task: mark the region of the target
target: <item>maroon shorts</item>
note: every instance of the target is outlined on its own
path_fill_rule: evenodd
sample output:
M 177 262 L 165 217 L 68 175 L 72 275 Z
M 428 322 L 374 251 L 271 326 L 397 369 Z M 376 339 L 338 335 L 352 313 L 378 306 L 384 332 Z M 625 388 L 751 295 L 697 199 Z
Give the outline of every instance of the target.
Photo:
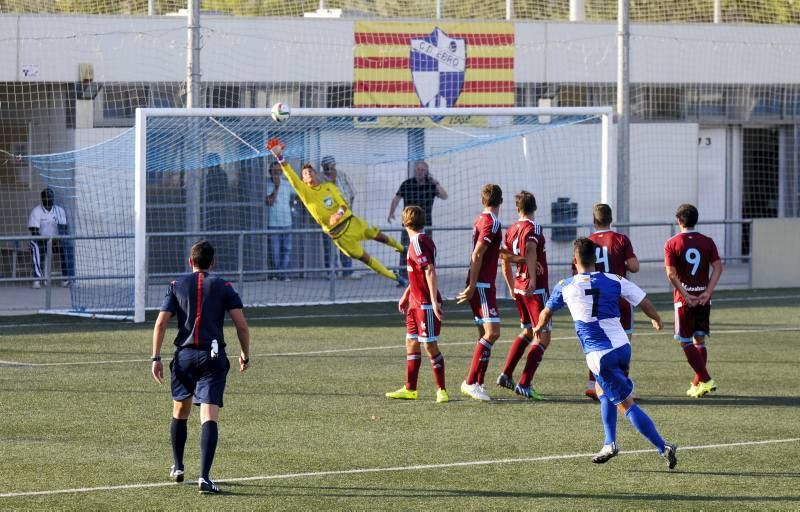
M 549 295 L 547 290 L 543 289 L 538 289 L 534 292 L 527 294 L 521 290 L 515 288 L 514 293 L 515 302 L 519 313 L 520 321 L 520 327 L 524 329 L 532 327 L 538 323 L 539 317 L 545 306 Z M 548 322 L 541 331 L 548 332 L 551 330 L 552 322 Z
M 428 304 L 420 305 L 410 306 L 406 313 L 406 325 L 407 331 L 406 338 L 423 343 L 437 342 L 440 332 L 441 326 L 441 322 L 434 314 L 432 305 Z
M 675 327 L 674 338 L 679 341 L 684 342 L 691 342 L 695 336 L 708 336 L 710 333 L 710 315 L 711 305 L 709 304 L 690 307 L 680 303 L 674 303 L 675 313 Z
M 480 325 L 486 323 L 499 323 L 500 319 L 497 305 L 496 292 L 496 286 L 479 282 L 469 302 L 474 316 L 475 325 Z

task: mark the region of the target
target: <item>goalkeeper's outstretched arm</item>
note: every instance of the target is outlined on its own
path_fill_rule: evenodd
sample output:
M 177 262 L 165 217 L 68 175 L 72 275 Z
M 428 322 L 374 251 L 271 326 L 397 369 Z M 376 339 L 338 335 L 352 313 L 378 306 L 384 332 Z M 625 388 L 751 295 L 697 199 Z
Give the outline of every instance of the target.
M 283 152 L 285 149 L 285 145 L 278 139 L 270 139 L 266 144 L 266 149 L 272 153 L 280 164 L 283 172 L 296 192 L 299 194 L 299 191 L 304 184 L 300 178 L 288 162 L 286 162 L 283 156 Z

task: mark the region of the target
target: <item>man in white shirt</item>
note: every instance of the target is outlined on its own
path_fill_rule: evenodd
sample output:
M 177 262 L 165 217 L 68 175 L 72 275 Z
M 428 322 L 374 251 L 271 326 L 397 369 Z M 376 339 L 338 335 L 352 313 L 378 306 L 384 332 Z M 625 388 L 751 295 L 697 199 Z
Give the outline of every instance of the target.
M 68 235 L 68 227 L 66 213 L 63 207 L 55 205 L 53 189 L 47 187 L 41 191 L 41 205 L 36 206 L 30 213 L 28 224 L 28 228 L 32 236 L 41 236 L 52 237 Z M 74 268 L 72 253 L 72 247 L 68 240 L 53 239 L 52 244 L 52 253 L 59 256 L 61 267 L 61 272 L 64 279 L 62 285 L 66 287 L 70 285 L 70 277 L 74 275 Z M 38 279 L 33 282 L 33 288 L 41 288 L 40 280 L 46 275 L 43 271 L 43 259 L 47 253 L 47 240 L 30 240 L 29 245 L 31 253 L 33 274 Z

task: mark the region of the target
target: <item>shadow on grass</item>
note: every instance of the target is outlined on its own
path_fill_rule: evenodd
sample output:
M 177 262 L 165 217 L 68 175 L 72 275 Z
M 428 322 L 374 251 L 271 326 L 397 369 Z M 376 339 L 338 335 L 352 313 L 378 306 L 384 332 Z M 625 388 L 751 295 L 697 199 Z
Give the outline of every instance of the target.
M 796 407 L 800 406 L 800 397 L 792 396 L 755 396 L 733 395 L 708 395 L 700 399 L 694 399 L 682 397 L 666 396 L 648 396 L 641 399 L 639 403 L 645 405 L 652 405 L 656 406 L 667 405 L 677 405 L 691 407 L 729 407 L 734 406 L 739 408 L 748 407 L 762 407 L 766 406 L 789 407 Z
M 773 406 L 786 407 L 800 407 L 800 397 L 788 396 L 783 397 L 775 396 L 762 396 L 710 395 L 700 399 L 694 399 L 678 396 L 657 396 L 649 395 L 638 399 L 638 404 L 645 406 L 651 406 L 674 405 L 692 407 L 712 407 L 716 406 L 755 407 Z M 568 395 L 544 394 L 543 401 L 533 401 L 524 399 L 508 394 L 498 395 L 492 395 L 492 401 L 487 405 L 532 405 L 553 403 L 558 404 L 585 404 L 589 406 L 599 406 L 599 402 L 590 400 L 580 395 Z
M 437 499 L 448 498 L 497 498 L 520 499 L 550 499 L 567 500 L 574 499 L 607 500 L 625 502 L 636 500 L 643 501 L 705 503 L 723 502 L 727 503 L 744 502 L 756 503 L 761 502 L 779 503 L 784 502 L 797 502 L 797 496 L 756 496 L 734 495 L 718 496 L 657 493 L 622 493 L 616 494 L 552 492 L 450 489 L 439 487 L 427 489 L 413 488 L 362 487 L 291 485 L 269 485 L 251 494 L 255 496 L 294 497 L 363 498 L 367 499 L 382 498 L 404 498 L 408 499 L 423 498 Z M 282 488 L 283 492 L 277 490 Z
M 775 472 L 753 471 L 693 471 L 681 470 L 680 474 L 693 475 L 720 476 L 726 477 L 730 476 L 735 477 L 748 477 L 761 478 L 765 477 L 782 478 L 800 478 L 800 472 Z M 634 473 L 662 473 L 661 471 L 653 470 L 627 470 Z

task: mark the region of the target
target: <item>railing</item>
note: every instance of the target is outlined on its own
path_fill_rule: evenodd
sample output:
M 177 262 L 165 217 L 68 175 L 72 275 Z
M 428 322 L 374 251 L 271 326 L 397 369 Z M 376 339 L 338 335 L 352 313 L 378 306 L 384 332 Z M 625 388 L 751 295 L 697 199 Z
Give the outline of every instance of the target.
M 51 237 L 20 235 L 0 237 L 0 245 L 6 252 L 0 261 L 0 285 L 2 292 L 0 312 L 48 310 L 75 307 L 64 292 L 57 291 L 54 277 L 70 281 L 74 287 L 91 287 L 93 282 L 134 280 L 132 262 L 117 272 L 98 273 L 96 267 L 81 265 L 75 276 L 56 275 L 51 268 L 54 260 L 53 242 L 57 240 L 81 248 L 81 242 L 86 241 L 133 240 L 133 235 L 93 236 L 55 236 Z M 302 276 L 304 288 L 312 287 L 326 297 L 313 302 L 356 302 L 353 298 L 344 298 L 340 291 L 343 279 L 336 274 L 342 270 L 319 257 L 320 245 L 303 248 L 308 253 L 316 251 L 316 258 L 321 264 L 305 265 L 287 270 L 271 269 L 265 264 L 249 269 L 245 258 L 248 238 L 262 238 L 277 234 L 290 234 L 296 237 L 316 235 L 324 240 L 319 228 L 300 228 L 287 230 L 281 230 L 147 233 L 148 246 L 158 239 L 178 239 L 184 249 L 170 270 L 148 272 L 148 284 L 157 286 L 188 270 L 182 266 L 191 243 L 202 237 L 217 239 L 230 236 L 235 242 L 235 264 L 225 269 L 218 269 L 219 273 L 237 284 L 241 291 L 250 283 L 257 284 L 273 277 Z M 20 253 L 27 250 L 27 241 L 46 241 L 46 252 L 42 266 L 43 278 L 23 277 L 20 262 L 28 258 L 20 258 Z M 571 264 L 571 244 L 552 242 L 548 236 L 548 255 L 552 287 L 559 275 L 568 275 Z M 727 242 L 728 247 L 720 247 L 720 252 L 726 255 L 722 261 L 739 264 L 739 280 L 728 284 L 750 288 L 752 281 L 751 256 L 731 248 L 731 243 Z M 441 262 L 436 267 L 449 277 L 450 287 L 462 284 L 467 268 L 468 250 L 465 246 L 464 257 L 457 262 Z M 658 257 L 639 255 L 639 262 L 653 274 L 649 279 L 659 279 L 662 287 L 666 287 L 663 275 L 663 259 L 659 253 Z M 662 222 L 615 224 L 615 229 L 623 231 L 645 228 L 664 228 L 664 235 L 677 233 L 677 226 Z M 701 222 L 698 227 L 701 232 L 714 226 L 752 226 L 751 220 L 725 220 Z M 564 228 L 575 229 L 579 236 L 589 234 L 592 228 L 590 224 L 544 224 L 545 231 L 552 233 L 552 229 Z M 449 232 L 458 233 L 461 238 L 471 233 L 472 226 L 435 226 L 434 237 Z M 44 297 L 29 293 L 17 293 L 28 288 L 36 279 L 44 282 Z M 366 274 L 372 272 L 356 263 L 354 272 Z M 737 244 L 751 234 L 749 229 L 742 229 Z M 401 230 L 396 227 L 389 227 L 381 231 L 395 235 Z M 499 296 L 505 296 L 505 287 L 500 278 L 498 282 Z M 338 259 L 338 250 L 334 247 L 330 252 L 331 259 Z M 634 233 L 633 240 L 637 253 L 641 245 Z M 390 300 L 390 295 L 383 299 L 379 295 L 368 300 Z M 638 273 L 633 279 L 638 281 L 648 277 Z M 324 281 L 309 278 L 326 274 Z M 258 242 L 262 256 L 268 252 Z M 386 265 L 396 270 L 396 266 Z

